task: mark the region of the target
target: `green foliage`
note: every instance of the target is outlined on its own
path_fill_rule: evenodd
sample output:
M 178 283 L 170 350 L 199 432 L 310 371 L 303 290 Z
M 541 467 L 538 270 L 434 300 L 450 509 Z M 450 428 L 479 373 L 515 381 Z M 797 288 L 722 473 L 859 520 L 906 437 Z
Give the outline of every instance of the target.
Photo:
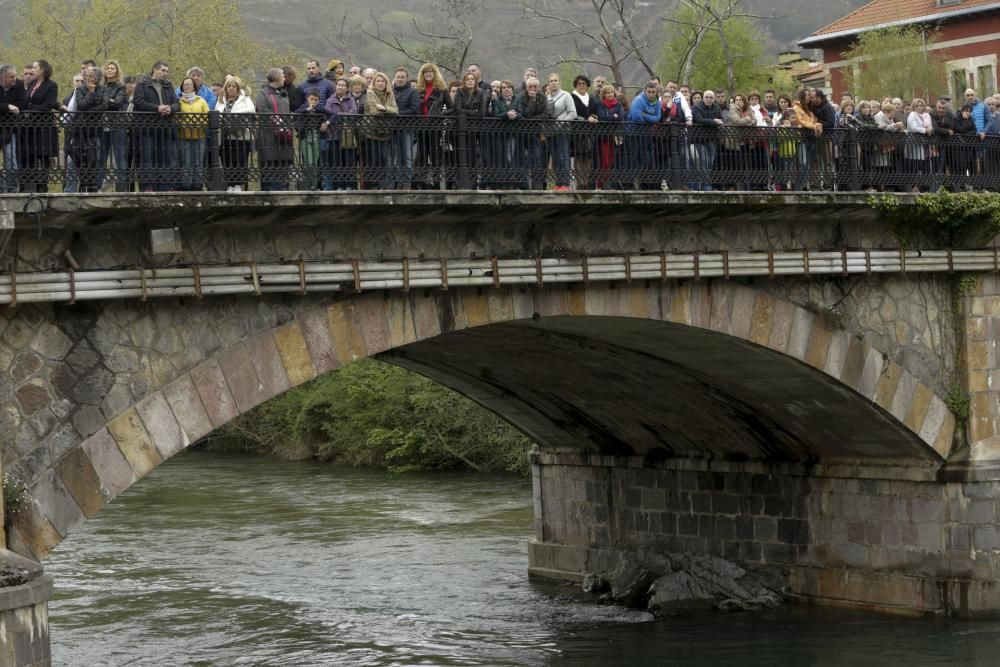
M 13 476 L 10 472 L 5 472 L 2 479 L 4 512 L 7 517 L 17 513 L 26 506 L 30 499 L 30 495 L 27 487 L 23 480 Z
M 917 195 L 912 205 L 903 205 L 899 197 L 892 195 L 871 196 L 868 203 L 878 212 L 880 219 L 889 224 L 904 247 L 950 248 L 981 244 L 995 237 L 1000 231 L 1000 194 L 983 192 L 967 193 L 953 193 L 942 191 L 937 193 Z
M 379 361 L 363 360 L 329 374 L 262 405 L 223 428 L 210 446 L 236 447 L 269 455 L 296 457 L 306 455 L 344 465 L 385 467 L 395 471 L 461 469 L 526 472 L 530 441 L 503 420 L 465 398 L 421 376 Z
M 857 61 L 857 66 L 844 68 L 849 89 L 856 95 L 869 99 L 880 99 L 886 95 L 897 96 L 909 100 L 919 96 L 928 99 L 932 91 L 945 91 L 947 54 L 941 50 L 931 50 L 932 46 L 939 40 L 939 33 L 925 33 L 919 26 L 898 26 L 875 31 L 861 33 L 851 49 L 842 54 L 844 59 Z
M 688 5 L 681 3 L 673 10 L 672 17 L 681 22 L 666 24 L 657 70 L 669 78 L 690 84 L 693 89 L 719 89 L 727 86 L 727 67 L 721 35 L 715 30 L 703 30 L 695 25 L 710 25 L 711 19 Z M 760 29 L 750 18 L 736 16 L 723 20 L 723 31 L 733 63 L 735 89 L 729 93 L 780 85 L 775 79 L 775 72 L 763 64 L 766 55 Z
M 960 423 L 966 422 L 970 415 L 971 406 L 969 394 L 961 386 L 956 384 L 949 387 L 944 399 L 945 404 Z
M 18 8 L 12 32 L 13 43 L 4 53 L 3 60 L 24 64 L 43 57 L 51 62 L 60 86 L 67 85 L 83 59 L 94 59 L 100 66 L 109 59 L 119 60 L 126 74 L 147 73 L 156 60 L 166 60 L 173 68 L 173 79 L 177 81 L 187 67 L 198 65 L 206 71 L 209 81 L 220 80 L 228 73 L 237 73 L 251 80 L 266 68 L 285 61 L 289 54 L 281 54 L 260 38 L 252 36 L 244 24 L 240 11 L 240 0 L 90 0 L 81 3 L 56 0 L 25 0 Z

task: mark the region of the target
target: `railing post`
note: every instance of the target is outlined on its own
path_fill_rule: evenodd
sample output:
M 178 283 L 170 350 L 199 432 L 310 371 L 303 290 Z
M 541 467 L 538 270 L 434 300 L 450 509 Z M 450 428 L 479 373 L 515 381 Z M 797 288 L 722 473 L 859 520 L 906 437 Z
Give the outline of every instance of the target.
M 680 148 L 681 140 L 681 126 L 676 123 L 669 123 L 669 130 L 670 173 L 670 190 L 678 190 L 682 188 L 684 183 L 683 178 L 684 165 L 682 162 L 685 156 Z
M 459 189 L 466 190 L 471 189 L 471 170 L 469 169 L 468 148 L 469 141 L 467 120 L 464 114 L 456 113 L 457 160 L 457 166 L 458 170 L 457 179 L 457 184 Z
M 851 127 L 848 130 L 847 148 L 848 152 L 849 178 L 850 190 L 857 191 L 861 190 L 861 167 L 859 137 L 860 135 L 857 128 Z
M 224 178 L 220 156 L 221 132 L 221 125 L 222 114 L 215 110 L 210 110 L 209 115 L 208 150 L 209 186 L 210 190 L 216 191 L 220 191 L 224 189 Z

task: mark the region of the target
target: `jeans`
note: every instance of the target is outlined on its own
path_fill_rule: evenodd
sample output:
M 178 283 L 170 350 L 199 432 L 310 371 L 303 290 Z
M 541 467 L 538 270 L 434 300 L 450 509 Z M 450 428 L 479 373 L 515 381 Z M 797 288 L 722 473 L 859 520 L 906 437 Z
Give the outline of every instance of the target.
M 537 137 L 528 137 L 526 140 L 526 150 L 529 168 L 528 173 L 529 178 L 528 185 L 530 189 L 544 190 L 546 185 L 546 168 L 544 147 Z
M 197 191 L 202 189 L 204 185 L 205 172 L 204 163 L 205 159 L 206 139 L 181 139 L 178 143 L 179 147 L 180 167 L 181 167 L 179 189 L 184 190 L 192 190 Z
M 702 181 L 701 185 L 706 189 L 711 189 L 711 174 L 715 167 L 718 151 L 718 144 L 714 142 L 697 144 L 699 163 L 699 171 Z
M 411 187 L 413 167 L 414 141 L 413 132 L 409 130 L 402 130 L 393 133 L 392 140 L 392 146 L 393 156 L 398 175 L 395 182 L 396 189 L 407 189 Z
M 79 173 L 74 160 L 69 155 L 65 155 L 65 176 L 63 192 L 68 193 L 76 193 L 79 189 Z
M 324 157 L 326 150 L 325 141 L 321 141 L 317 132 L 301 135 L 299 146 L 302 163 L 302 180 L 299 186 L 300 190 L 314 190 L 318 188 L 320 183 L 320 164 L 322 159 L 325 163 Z
M 175 141 L 169 130 L 163 131 L 152 130 L 143 134 L 141 138 L 141 160 L 140 181 L 142 189 L 157 191 L 168 191 L 174 188 L 172 176 L 175 169 L 174 163 Z
M 557 187 L 570 185 L 571 176 L 570 165 L 570 146 L 569 137 L 564 134 L 557 134 L 548 138 L 550 144 L 551 156 L 553 167 L 555 183 Z
M 113 157 L 114 163 L 114 178 L 117 192 L 124 192 L 128 190 L 126 176 L 128 164 L 126 154 L 126 146 L 127 140 L 125 128 L 119 128 L 105 131 L 101 134 L 99 161 L 100 172 L 98 182 L 99 187 L 103 183 L 109 155 Z
M 11 136 L 8 142 L 3 145 L 2 154 L 4 166 L 3 179 L 0 179 L 0 192 L 16 193 L 18 190 L 17 140 L 17 136 Z

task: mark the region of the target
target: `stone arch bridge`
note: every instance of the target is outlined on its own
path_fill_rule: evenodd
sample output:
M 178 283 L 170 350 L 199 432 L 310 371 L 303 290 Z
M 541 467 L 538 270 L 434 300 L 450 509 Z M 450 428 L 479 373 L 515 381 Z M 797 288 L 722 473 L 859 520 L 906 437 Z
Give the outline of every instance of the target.
M 4 526 L 9 549 L 39 561 L 75 527 L 167 459 L 238 415 L 286 390 L 363 357 L 374 356 L 430 376 L 505 417 L 541 445 L 533 458 L 536 529 L 529 560 L 533 574 L 574 580 L 609 567 L 619 555 L 658 551 L 692 551 L 789 567 L 795 596 L 834 603 L 924 613 L 989 611 L 1000 606 L 993 558 L 1000 545 L 995 434 L 1000 426 L 994 330 L 1000 310 L 997 252 L 991 248 L 944 252 L 902 250 L 861 197 L 764 195 L 403 193 L 244 195 L 6 197 L 0 201 L 6 276 L 0 277 L 0 396 L 3 470 L 28 485 L 31 501 Z M 974 286 L 961 293 L 955 271 L 979 275 Z

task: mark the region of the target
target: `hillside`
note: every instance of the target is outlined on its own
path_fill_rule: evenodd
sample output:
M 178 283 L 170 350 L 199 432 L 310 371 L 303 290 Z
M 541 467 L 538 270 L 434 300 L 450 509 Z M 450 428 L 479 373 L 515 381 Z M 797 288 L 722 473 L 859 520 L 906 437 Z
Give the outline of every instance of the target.
M 383 68 L 390 68 L 406 60 L 401 54 L 376 42 L 361 31 L 363 27 L 374 33 L 377 19 L 387 40 L 398 34 L 409 48 L 415 45 L 414 18 L 427 31 L 448 32 L 443 16 L 447 10 L 462 17 L 471 30 L 473 37 L 467 62 L 479 62 L 487 76 L 514 76 L 528 65 L 542 65 L 548 68 L 560 56 L 586 55 L 591 45 L 584 39 L 575 41 L 568 36 L 540 38 L 557 31 L 554 24 L 535 17 L 525 17 L 520 0 L 412 0 L 404 5 L 393 0 L 367 0 L 362 4 L 340 0 L 242 0 L 242 13 L 251 32 L 276 46 L 325 60 L 335 56 L 356 63 L 373 63 Z M 778 18 L 760 20 L 762 39 L 771 53 L 794 48 L 795 41 L 864 4 L 867 0 L 747 0 L 747 5 L 760 15 Z M 638 15 L 628 24 L 642 39 L 655 44 L 662 31 L 661 18 L 676 0 L 647 0 L 639 3 Z M 589 3 L 550 0 L 549 7 L 571 7 L 569 18 L 586 23 L 594 21 Z M 7 41 L 15 8 L 24 0 L 0 0 L 0 40 Z M 625 72 L 627 78 L 642 79 L 642 69 L 637 67 Z M 656 62 L 657 49 L 650 50 L 650 60 Z M 209 28 L 199 39 L 212 34 Z

